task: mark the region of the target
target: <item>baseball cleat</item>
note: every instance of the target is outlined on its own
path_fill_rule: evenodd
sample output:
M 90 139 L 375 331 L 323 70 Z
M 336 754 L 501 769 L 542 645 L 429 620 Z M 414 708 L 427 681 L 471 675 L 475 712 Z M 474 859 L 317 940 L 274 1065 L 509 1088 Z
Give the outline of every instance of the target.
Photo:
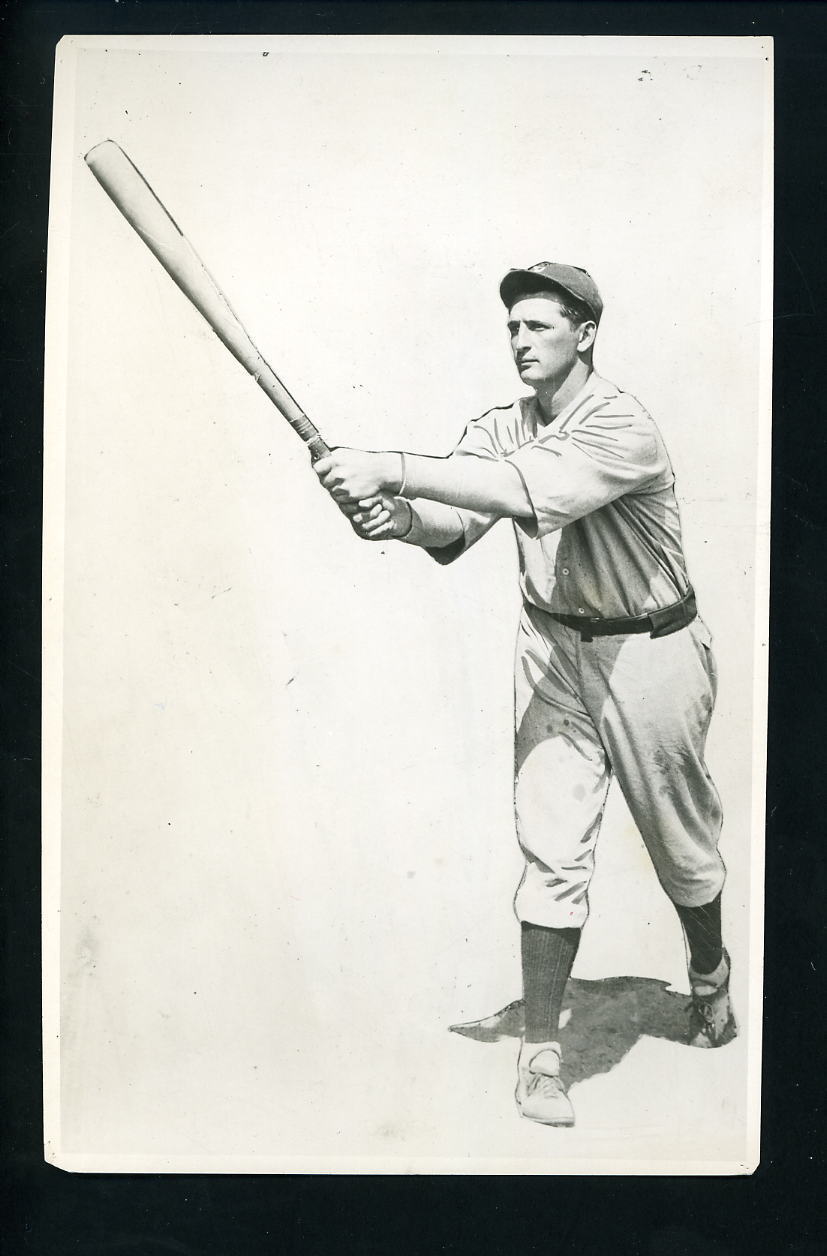
M 570 1127 L 574 1125 L 575 1119 L 573 1107 L 559 1075 L 561 1059 L 560 1047 L 556 1042 L 542 1043 L 528 1043 L 522 1042 L 518 1062 L 518 1083 L 515 1095 L 518 1107 L 522 1116 L 543 1124 L 560 1127 Z
M 718 969 L 711 974 L 704 976 L 689 970 L 691 989 L 690 1025 L 688 1041 L 691 1046 L 702 1048 L 716 1048 L 731 1042 L 737 1035 L 738 1029 L 729 993 L 730 961 L 729 956 L 725 950 Z

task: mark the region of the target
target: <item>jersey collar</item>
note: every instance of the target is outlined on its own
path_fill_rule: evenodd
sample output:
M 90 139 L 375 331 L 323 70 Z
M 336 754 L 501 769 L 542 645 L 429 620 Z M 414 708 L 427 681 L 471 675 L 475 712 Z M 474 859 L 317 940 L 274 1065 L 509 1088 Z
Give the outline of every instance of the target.
M 581 389 L 555 418 L 547 423 L 541 421 L 538 402 L 535 394 L 525 400 L 527 404 L 527 417 L 529 417 L 534 435 L 556 428 L 566 421 L 589 400 L 596 399 L 607 399 L 618 395 L 617 387 L 593 371 Z

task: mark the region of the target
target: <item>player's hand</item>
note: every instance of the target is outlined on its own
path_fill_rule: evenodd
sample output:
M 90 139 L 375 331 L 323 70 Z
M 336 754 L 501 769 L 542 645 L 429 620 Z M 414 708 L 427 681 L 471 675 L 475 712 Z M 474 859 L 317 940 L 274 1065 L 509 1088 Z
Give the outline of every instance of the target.
M 404 499 L 383 494 L 376 500 L 371 499 L 361 502 L 351 520 L 352 526 L 363 539 L 375 541 L 402 537 L 410 531 L 412 520 L 410 504 Z
M 392 486 L 393 477 L 398 471 L 399 455 L 386 454 L 341 447 L 334 450 L 327 456 L 318 460 L 313 467 L 322 484 L 338 503 L 360 503 L 374 498 Z
M 339 504 L 340 511 L 348 517 L 355 532 L 362 539 L 376 541 L 392 539 L 405 535 L 410 529 L 411 520 L 409 504 L 405 500 L 382 494 L 374 498 L 365 499 L 359 504 L 344 502 Z

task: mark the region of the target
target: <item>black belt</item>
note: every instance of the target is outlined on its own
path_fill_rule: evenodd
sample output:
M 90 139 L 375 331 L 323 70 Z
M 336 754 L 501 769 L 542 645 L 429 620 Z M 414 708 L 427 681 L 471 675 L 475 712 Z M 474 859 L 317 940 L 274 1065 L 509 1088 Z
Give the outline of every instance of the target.
M 588 642 L 597 636 L 606 636 L 647 633 L 654 638 L 667 636 L 683 628 L 693 621 L 698 613 L 694 591 L 690 588 L 681 600 L 669 606 L 655 610 L 639 616 L 613 618 L 587 617 L 549 612 L 544 612 L 557 622 L 580 632 L 583 641 Z

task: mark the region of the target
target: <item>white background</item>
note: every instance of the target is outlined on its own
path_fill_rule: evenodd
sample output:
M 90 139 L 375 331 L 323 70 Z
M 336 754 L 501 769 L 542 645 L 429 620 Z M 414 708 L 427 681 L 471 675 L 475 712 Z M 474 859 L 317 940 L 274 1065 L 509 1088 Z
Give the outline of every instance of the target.
M 765 622 L 762 553 L 767 351 L 769 41 L 405 39 L 65 40 L 59 49 L 50 248 L 46 556 L 46 1010 L 48 1155 L 74 1167 L 158 1166 L 341 1167 L 348 1156 L 369 1167 L 542 1172 L 625 1161 L 629 1170 L 749 1163 L 748 1091 L 758 1063 L 761 824 L 761 710 L 752 711 Z M 487 1015 L 520 994 L 519 936 L 510 901 L 520 870 L 511 806 L 511 662 L 517 610 L 514 543 L 506 523 L 449 570 L 405 546 L 361 544 L 317 485 L 301 443 L 170 281 L 85 168 L 82 153 L 107 136 L 121 143 L 183 228 L 269 360 L 330 442 L 445 454 L 470 419 L 522 392 L 510 360 L 497 284 L 506 269 L 550 258 L 588 267 L 607 304 L 595 361 L 601 373 L 640 397 L 662 429 L 676 470 L 690 572 L 715 642 L 722 682 L 707 757 L 725 804 L 726 921 L 743 1036 L 726 1052 L 704 1053 L 643 1036 L 615 1069 L 573 1088 L 578 1127 L 556 1132 L 520 1121 L 513 1106 L 514 1042 L 484 1046 L 447 1033 L 450 1022 Z M 649 975 L 686 989 L 682 935 L 620 798 L 612 797 L 576 976 Z

